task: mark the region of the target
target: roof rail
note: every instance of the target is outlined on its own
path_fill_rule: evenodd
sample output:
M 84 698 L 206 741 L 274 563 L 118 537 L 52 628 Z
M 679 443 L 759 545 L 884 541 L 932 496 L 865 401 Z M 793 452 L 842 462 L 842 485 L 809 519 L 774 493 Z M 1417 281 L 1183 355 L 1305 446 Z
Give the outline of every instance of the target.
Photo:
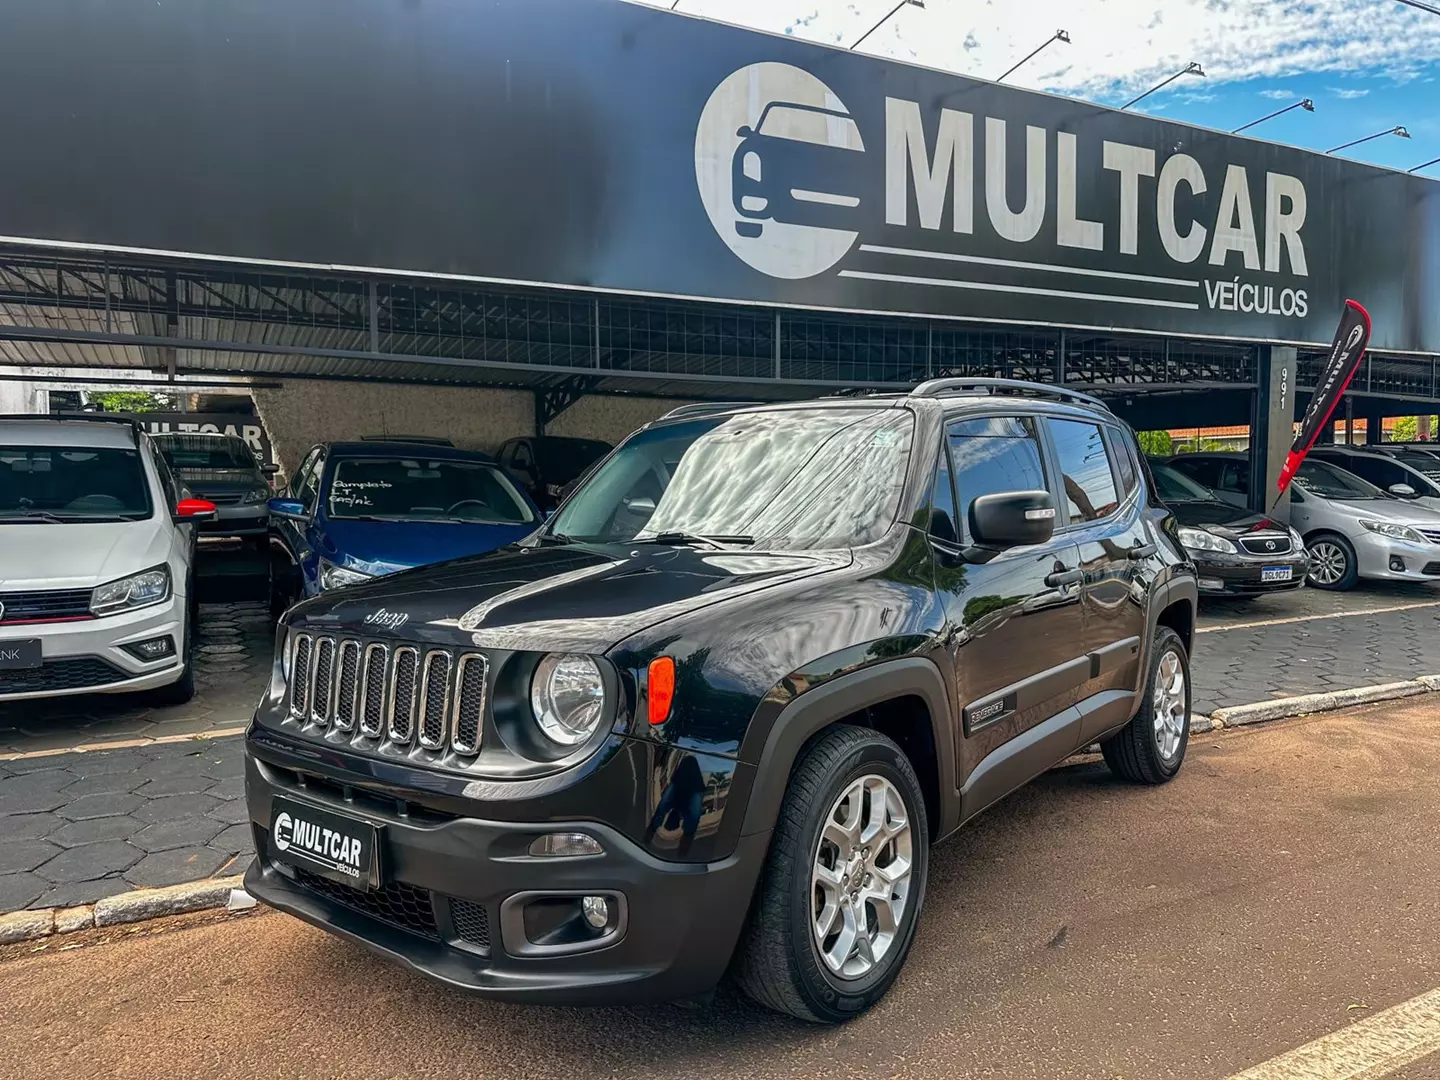
M 0 414 L 0 421 L 45 422 L 69 422 L 74 421 L 108 423 L 127 426 L 137 438 L 146 433 L 140 421 L 131 416 L 92 412 L 70 412 L 66 413 L 21 414 Z
M 752 401 L 716 401 L 714 402 L 696 402 L 680 406 L 662 415 L 657 419 L 666 420 L 689 416 L 702 416 L 714 412 L 720 412 L 732 409 L 756 406 L 764 404 L 764 402 Z
M 944 394 L 971 391 L 984 391 L 991 395 L 1012 394 L 1018 396 L 1028 396 L 1084 405 L 1110 412 L 1109 406 L 1098 397 L 1048 384 L 1016 380 L 992 378 L 957 378 L 931 379 L 918 385 L 910 392 L 910 397 L 938 397 Z

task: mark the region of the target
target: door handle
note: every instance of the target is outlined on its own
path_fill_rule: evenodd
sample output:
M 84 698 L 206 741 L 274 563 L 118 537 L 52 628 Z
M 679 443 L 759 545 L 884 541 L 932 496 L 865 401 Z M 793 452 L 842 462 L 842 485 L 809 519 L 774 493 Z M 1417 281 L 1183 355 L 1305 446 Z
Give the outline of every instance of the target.
M 1127 553 L 1128 558 L 1132 560 L 1142 560 L 1148 558 L 1156 553 L 1158 549 L 1157 544 L 1149 543 L 1135 546 L 1129 549 Z
M 1045 579 L 1046 586 L 1054 588 L 1062 587 L 1081 582 L 1084 577 L 1084 570 L 1077 569 L 1058 570 L 1048 575 Z

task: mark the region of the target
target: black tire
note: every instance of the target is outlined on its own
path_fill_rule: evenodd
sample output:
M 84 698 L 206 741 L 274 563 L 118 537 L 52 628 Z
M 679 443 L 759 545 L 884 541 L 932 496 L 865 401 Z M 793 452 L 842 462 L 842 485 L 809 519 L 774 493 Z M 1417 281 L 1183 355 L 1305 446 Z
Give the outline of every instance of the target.
M 191 701 L 196 694 L 194 651 L 194 628 L 198 613 L 198 605 L 192 600 L 187 606 L 186 626 L 182 644 L 182 655 L 183 670 L 181 676 L 177 681 L 158 688 L 150 692 L 150 698 L 156 705 L 182 705 Z M 194 586 L 192 581 L 191 588 L 192 599 Z
M 839 1023 L 860 1014 L 880 999 L 895 981 L 910 950 L 923 901 L 928 869 L 929 835 L 923 792 L 910 762 L 896 743 L 871 730 L 845 725 L 826 729 L 809 744 L 793 768 L 757 892 L 732 970 L 740 989 L 762 1006 L 813 1023 Z M 855 978 L 843 978 L 827 969 L 812 931 L 815 897 L 811 879 L 826 818 L 853 782 L 867 776 L 882 777 L 901 798 L 910 828 L 910 874 L 905 899 L 892 941 L 871 970 Z M 888 844 L 873 856 L 876 866 L 895 856 Z
M 1311 555 L 1311 567 L 1306 579 L 1306 585 L 1326 591 L 1344 591 L 1353 588 L 1358 579 L 1358 560 L 1352 544 L 1343 536 L 1337 533 L 1325 532 L 1316 534 L 1306 539 L 1306 546 Z M 1338 577 L 1327 581 L 1318 580 L 1316 574 L 1322 565 L 1317 556 L 1317 549 L 1321 556 L 1328 556 L 1332 551 L 1344 564 Z
M 1115 775 L 1127 781 L 1151 785 L 1166 783 L 1178 773 L 1183 762 L 1190 731 L 1191 685 L 1188 656 L 1183 642 L 1173 630 L 1161 625 L 1156 632 L 1149 659 L 1145 692 L 1138 712 L 1126 727 L 1100 744 L 1104 760 Z M 1156 695 L 1161 693 L 1161 672 L 1171 654 L 1176 658 L 1183 681 L 1183 721 L 1177 744 L 1168 756 L 1161 747 L 1161 734 L 1156 726 Z

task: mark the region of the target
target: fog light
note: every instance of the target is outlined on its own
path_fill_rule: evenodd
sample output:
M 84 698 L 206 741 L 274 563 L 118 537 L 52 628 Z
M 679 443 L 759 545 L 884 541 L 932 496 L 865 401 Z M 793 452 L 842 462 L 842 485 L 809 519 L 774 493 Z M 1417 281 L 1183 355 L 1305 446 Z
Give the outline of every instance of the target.
M 582 833 L 564 832 L 547 834 L 536 838 L 529 846 L 529 854 L 538 857 L 569 857 L 596 856 L 605 853 L 602 845 L 592 837 Z
M 150 662 L 176 655 L 173 640 L 170 636 L 163 636 L 125 645 L 125 650 L 141 661 Z
M 1389 567 L 1391 571 L 1404 573 L 1406 570 L 1406 565 L 1403 558 L 1392 554 L 1389 558 Z
M 1223 580 L 1215 579 L 1200 578 L 1197 584 L 1199 589 L 1212 590 L 1223 590 L 1224 586 Z
M 582 902 L 582 909 L 585 920 L 592 927 L 596 929 L 603 929 L 609 921 L 609 904 L 606 898 L 599 896 L 585 896 Z

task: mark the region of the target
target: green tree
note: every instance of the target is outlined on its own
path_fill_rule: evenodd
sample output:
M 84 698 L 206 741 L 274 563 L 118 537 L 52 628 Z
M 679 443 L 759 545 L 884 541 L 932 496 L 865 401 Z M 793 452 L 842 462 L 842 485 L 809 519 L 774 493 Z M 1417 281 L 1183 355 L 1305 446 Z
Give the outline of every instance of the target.
M 1415 416 L 1398 417 L 1392 430 L 1392 442 L 1408 442 L 1415 441 L 1418 437 L 1419 417 Z M 1434 438 L 1440 430 L 1436 417 L 1432 416 L 1429 420 L 1430 438 Z
M 157 411 L 169 411 L 175 409 L 175 401 L 171 395 L 146 391 L 107 391 L 87 393 L 86 397 L 88 402 L 100 405 L 104 411 L 137 413 Z
M 1147 456 L 1170 456 L 1173 452 L 1173 441 L 1168 431 L 1158 430 L 1138 432 L 1137 437 L 1141 451 Z

